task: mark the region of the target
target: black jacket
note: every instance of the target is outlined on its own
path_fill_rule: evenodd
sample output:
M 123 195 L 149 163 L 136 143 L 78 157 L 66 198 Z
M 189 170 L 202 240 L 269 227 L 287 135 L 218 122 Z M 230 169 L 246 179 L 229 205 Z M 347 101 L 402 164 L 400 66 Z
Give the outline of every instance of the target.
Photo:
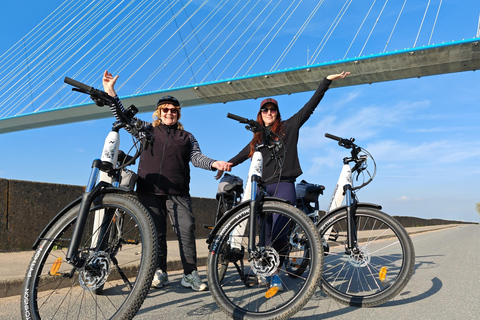
M 296 178 L 302 174 L 299 160 L 297 147 L 299 135 L 299 131 L 301 127 L 309 118 L 322 99 L 325 93 L 328 89 L 332 81 L 324 78 L 315 92 L 308 102 L 298 112 L 288 119 L 283 122 L 284 144 L 277 154 L 284 158 L 281 174 L 280 181 L 289 181 L 293 182 Z M 262 151 L 264 161 L 263 176 L 263 180 L 270 184 L 278 182 L 278 165 L 275 161 L 271 161 L 271 150 L 264 148 Z M 246 161 L 250 152 L 250 144 L 246 144 L 248 145 L 237 155 L 230 160 L 234 166 Z
M 138 169 L 139 178 L 137 182 L 137 192 L 150 193 L 162 195 L 189 195 L 190 171 L 190 161 L 196 167 L 208 170 L 215 171 L 212 167 L 214 160 L 202 154 L 198 143 L 193 134 L 187 131 L 177 129 L 176 126 L 167 126 L 162 124 L 153 128 L 153 132 L 155 139 L 153 145 L 141 153 Z M 116 96 L 116 100 L 120 107 L 120 111 L 124 114 L 125 110 L 120 100 Z M 118 119 L 114 106 L 110 105 L 113 115 Z M 150 122 L 142 121 L 143 126 L 151 126 Z M 141 138 L 143 132 L 136 133 L 137 137 Z

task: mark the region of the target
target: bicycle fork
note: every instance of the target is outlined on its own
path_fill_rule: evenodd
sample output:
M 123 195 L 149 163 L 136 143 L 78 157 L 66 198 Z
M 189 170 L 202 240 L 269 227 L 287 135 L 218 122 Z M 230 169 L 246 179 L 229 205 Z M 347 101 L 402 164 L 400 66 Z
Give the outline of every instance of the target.
M 347 215 L 347 244 L 346 253 L 348 254 L 351 252 L 358 253 L 357 238 L 357 232 L 355 215 L 356 211 L 356 201 L 355 197 L 352 197 L 352 185 L 348 184 L 344 186 Z
M 107 136 L 104 143 L 101 159 L 96 159 L 93 161 L 91 173 L 87 184 L 85 193 L 83 194 L 75 227 L 72 236 L 72 240 L 69 246 L 66 257 L 68 262 L 77 267 L 81 266 L 82 262 L 81 259 L 78 259 L 77 252 L 80 245 L 81 238 L 84 233 L 90 207 L 98 192 L 102 187 L 111 183 L 112 181 L 104 182 L 105 178 L 101 179 L 100 183 L 96 184 L 101 169 L 111 170 L 117 161 L 119 145 L 119 127 L 111 131 Z M 95 215 L 94 233 L 92 236 L 92 242 L 91 246 L 95 247 L 98 240 L 98 236 L 95 232 L 108 216 L 103 211 Z

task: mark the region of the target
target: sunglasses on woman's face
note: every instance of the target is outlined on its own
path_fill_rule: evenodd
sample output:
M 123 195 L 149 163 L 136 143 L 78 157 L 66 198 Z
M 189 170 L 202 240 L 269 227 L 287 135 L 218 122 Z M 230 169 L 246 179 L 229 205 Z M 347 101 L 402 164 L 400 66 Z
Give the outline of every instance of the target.
M 161 109 L 163 113 L 167 114 L 170 110 L 170 113 L 174 114 L 178 114 L 177 113 L 178 110 L 175 108 L 163 108 Z
M 273 113 L 277 113 L 277 109 L 275 108 L 262 108 L 260 109 L 262 113 L 266 114 L 270 111 L 273 115 Z

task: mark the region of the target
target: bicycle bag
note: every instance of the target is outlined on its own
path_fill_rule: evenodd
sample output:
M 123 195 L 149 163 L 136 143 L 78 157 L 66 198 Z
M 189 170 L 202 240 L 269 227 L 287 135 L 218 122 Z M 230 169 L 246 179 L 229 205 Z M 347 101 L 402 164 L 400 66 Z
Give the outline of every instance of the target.
M 120 183 L 120 187 L 126 188 L 132 191 L 134 191 L 136 183 L 138 179 L 138 175 L 133 171 L 128 169 L 123 168 L 121 172 Z
M 317 199 L 319 194 L 323 194 L 324 186 L 309 183 L 304 180 L 300 181 L 302 182 L 297 183 L 295 188 L 296 190 L 296 198 L 299 199 L 303 199 L 308 202 L 313 202 Z
M 218 195 L 223 193 L 226 194 L 230 194 L 234 192 L 232 191 L 236 191 L 238 194 L 243 193 L 243 181 L 240 177 L 232 175 L 225 173 L 223 177 L 221 179 L 218 186 L 217 193 L 217 198 L 218 200 Z

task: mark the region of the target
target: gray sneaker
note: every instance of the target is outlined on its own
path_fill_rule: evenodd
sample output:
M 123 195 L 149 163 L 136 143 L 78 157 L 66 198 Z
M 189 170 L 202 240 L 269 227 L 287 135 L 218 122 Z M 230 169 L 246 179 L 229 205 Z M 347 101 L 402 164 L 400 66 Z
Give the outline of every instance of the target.
M 165 273 L 161 270 L 157 270 L 152 281 L 151 287 L 156 288 L 161 288 L 170 284 L 169 282 L 167 273 Z
M 184 275 L 181 281 L 182 286 L 191 288 L 195 291 L 204 291 L 208 289 L 207 284 L 203 283 L 198 274 L 198 271 L 193 271 L 192 273 L 188 275 Z

